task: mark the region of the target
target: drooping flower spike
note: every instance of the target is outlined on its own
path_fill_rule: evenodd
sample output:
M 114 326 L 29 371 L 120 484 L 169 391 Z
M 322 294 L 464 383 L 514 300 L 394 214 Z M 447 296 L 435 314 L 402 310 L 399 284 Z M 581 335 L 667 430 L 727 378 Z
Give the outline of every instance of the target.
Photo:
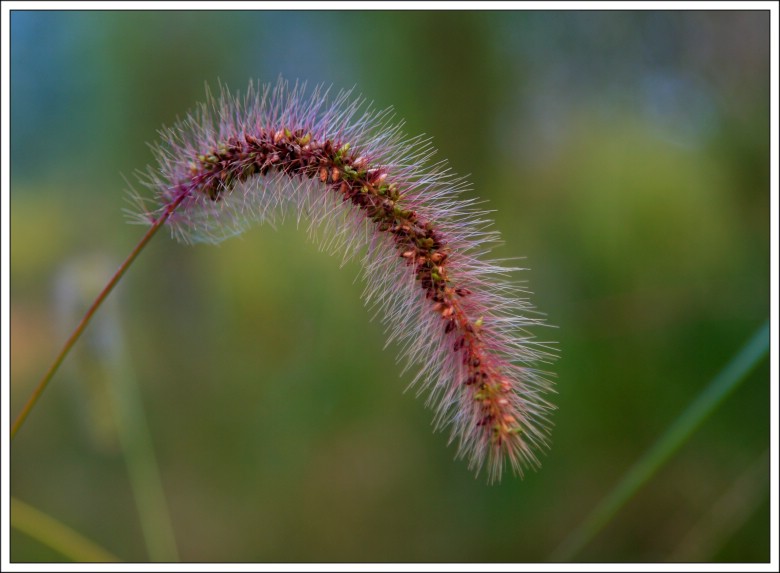
M 153 206 L 141 199 L 137 218 L 148 224 L 166 214 L 173 235 L 184 242 L 216 242 L 239 233 L 252 224 L 294 213 L 329 252 L 343 252 L 345 258 L 361 254 L 366 285 L 364 300 L 382 314 L 391 340 L 400 342 L 406 364 L 420 369 L 411 384 L 429 395 L 427 404 L 435 409 L 435 427 L 451 427 L 451 439 L 476 471 L 486 465 L 489 481 L 500 479 L 506 461 L 516 473 L 539 464 L 536 452 L 547 447 L 551 406 L 544 396 L 552 386 L 536 365 L 552 358 L 545 345 L 537 342 L 524 328 L 543 323 L 523 296 L 525 292 L 506 278 L 512 269 L 485 257 L 498 238 L 484 212 L 475 209 L 473 201 L 460 198 L 468 183 L 452 175 L 443 162 L 431 163 L 434 150 L 426 138 L 406 138 L 388 110 L 376 111 L 346 91 L 329 100 L 327 91 L 317 88 L 307 94 L 304 85 L 290 86 L 281 79 L 274 85 L 251 84 L 242 97 L 221 89 L 184 120 L 161 132 L 162 142 L 153 148 L 159 165 L 142 175 L 142 183 L 154 191 Z

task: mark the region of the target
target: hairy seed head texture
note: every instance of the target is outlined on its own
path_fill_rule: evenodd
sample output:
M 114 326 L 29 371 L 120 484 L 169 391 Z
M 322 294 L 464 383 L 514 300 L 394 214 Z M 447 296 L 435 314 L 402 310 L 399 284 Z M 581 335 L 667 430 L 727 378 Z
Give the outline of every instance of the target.
M 389 110 L 377 110 L 345 91 L 331 99 L 321 86 L 307 93 L 305 85 L 290 85 L 281 79 L 274 84 L 251 84 L 241 96 L 222 88 L 182 121 L 161 131 L 161 142 L 153 147 L 158 165 L 141 175 L 142 184 L 153 191 L 153 200 L 138 199 L 137 219 L 147 224 L 168 213 L 171 233 L 182 242 L 217 242 L 240 233 L 254 223 L 274 220 L 292 211 L 328 251 L 362 257 L 366 302 L 382 314 L 391 341 L 399 341 L 406 365 L 420 369 L 410 385 L 428 394 L 427 405 L 435 410 L 435 428 L 448 427 L 459 452 L 478 473 L 485 466 L 489 481 L 500 479 L 506 462 L 521 476 L 525 467 L 538 467 L 538 452 L 548 447 L 551 405 L 543 395 L 553 390 L 547 375 L 536 367 L 553 359 L 546 344 L 538 342 L 525 328 L 544 324 L 519 288 L 507 278 L 514 269 L 486 257 L 498 238 L 484 212 L 475 208 L 473 200 L 460 198 L 469 184 L 450 173 L 445 163 L 430 161 L 435 152 L 427 138 L 406 138 Z

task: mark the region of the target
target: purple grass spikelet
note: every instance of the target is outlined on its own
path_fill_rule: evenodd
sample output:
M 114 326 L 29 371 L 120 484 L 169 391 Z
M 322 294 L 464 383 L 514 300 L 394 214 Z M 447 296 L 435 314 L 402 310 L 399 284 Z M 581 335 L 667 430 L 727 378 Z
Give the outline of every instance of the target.
M 435 410 L 435 427 L 449 427 L 459 452 L 478 473 L 485 466 L 489 481 L 500 479 L 506 462 L 521 476 L 525 467 L 539 466 L 537 454 L 548 446 L 551 405 L 544 397 L 553 387 L 538 365 L 553 359 L 547 345 L 535 340 L 525 328 L 544 324 L 519 288 L 506 277 L 514 269 L 486 256 L 498 238 L 484 212 L 474 208 L 474 201 L 459 197 L 469 184 L 450 173 L 444 162 L 432 163 L 433 149 L 427 138 L 406 138 L 388 110 L 377 110 L 345 91 L 332 98 L 320 86 L 308 93 L 305 86 L 280 80 L 274 84 L 251 84 L 243 95 L 232 94 L 224 87 L 178 124 L 161 131 L 162 141 L 153 148 L 158 163 L 140 178 L 154 195 L 152 200 L 140 199 L 136 219 L 147 223 L 166 213 L 172 234 L 182 242 L 218 242 L 255 224 L 294 214 L 328 251 L 342 253 L 345 259 L 360 255 L 366 283 L 364 298 L 383 317 L 391 341 L 398 342 L 407 367 L 419 368 L 411 384 L 429 395 L 427 405 Z

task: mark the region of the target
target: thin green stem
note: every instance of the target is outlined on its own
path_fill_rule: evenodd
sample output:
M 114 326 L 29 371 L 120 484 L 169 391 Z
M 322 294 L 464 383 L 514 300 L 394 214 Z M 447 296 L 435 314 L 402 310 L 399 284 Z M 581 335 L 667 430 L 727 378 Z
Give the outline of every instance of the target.
M 66 342 L 47 372 L 43 377 L 13 424 L 11 431 L 12 440 L 37 402 L 53 376 L 98 309 L 130 266 L 146 245 L 188 194 L 183 191 L 166 209 L 164 213 L 155 221 L 99 294 L 78 325 Z
M 740 351 L 718 374 L 663 435 L 628 471 L 620 482 L 601 502 L 581 525 L 570 534 L 551 556 L 551 561 L 561 562 L 570 560 L 576 555 L 607 525 L 634 494 L 651 479 L 654 475 L 693 434 L 699 427 L 740 384 L 764 358 L 769 348 L 769 322 L 766 322 L 753 336 Z
M 89 539 L 50 516 L 13 497 L 11 497 L 11 526 L 76 562 L 120 562 L 118 558 Z
M 127 363 L 122 336 L 117 336 L 113 359 L 109 365 L 111 375 L 106 382 L 110 387 L 116 427 L 126 462 L 130 484 L 134 498 L 146 547 L 150 560 L 156 562 L 179 562 L 179 556 L 171 517 L 154 451 L 153 440 L 148 426 L 139 388 L 131 366 Z

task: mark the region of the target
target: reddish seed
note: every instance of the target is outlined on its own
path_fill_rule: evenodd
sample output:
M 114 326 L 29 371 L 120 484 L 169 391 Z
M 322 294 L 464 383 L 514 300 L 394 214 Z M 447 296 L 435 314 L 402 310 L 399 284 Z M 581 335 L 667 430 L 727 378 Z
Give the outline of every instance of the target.
M 445 319 L 446 318 L 452 315 L 454 311 L 454 309 L 452 306 L 448 306 L 442 311 L 442 315 Z
M 401 256 L 408 259 L 413 257 L 415 256 L 415 252 L 411 250 L 410 250 L 403 252 Z
M 334 182 L 340 181 L 339 180 L 341 176 L 341 173 L 339 169 L 335 167 L 333 167 L 331 171 L 331 177 L 333 181 Z
M 321 182 L 326 182 L 328 178 L 328 172 L 327 168 L 323 167 L 321 167 L 319 173 L 319 177 Z

